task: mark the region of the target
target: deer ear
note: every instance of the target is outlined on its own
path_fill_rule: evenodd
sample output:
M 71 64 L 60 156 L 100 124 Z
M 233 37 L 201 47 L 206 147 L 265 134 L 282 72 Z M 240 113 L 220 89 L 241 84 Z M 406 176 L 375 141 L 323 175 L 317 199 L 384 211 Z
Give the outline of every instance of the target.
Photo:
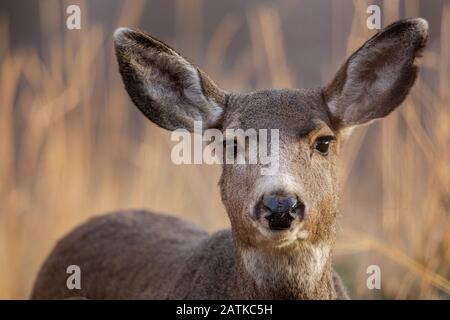
M 403 20 L 392 24 L 374 36 L 352 55 L 340 69 L 333 80 L 324 90 L 324 96 L 336 128 L 343 128 L 366 123 L 372 120 L 384 117 L 394 110 L 405 98 L 417 78 L 417 67 L 414 62 L 416 57 L 419 56 L 426 44 L 428 33 L 428 24 L 426 20 L 419 18 Z
M 114 36 L 115 49 L 121 75 L 127 91 L 131 99 L 144 115 L 157 125 L 170 130 L 182 128 L 193 131 L 194 121 L 202 121 L 204 128 L 219 127 L 225 103 L 226 93 L 218 88 L 210 78 L 171 48 L 159 40 L 145 33 L 125 28 L 120 28 L 115 31 Z

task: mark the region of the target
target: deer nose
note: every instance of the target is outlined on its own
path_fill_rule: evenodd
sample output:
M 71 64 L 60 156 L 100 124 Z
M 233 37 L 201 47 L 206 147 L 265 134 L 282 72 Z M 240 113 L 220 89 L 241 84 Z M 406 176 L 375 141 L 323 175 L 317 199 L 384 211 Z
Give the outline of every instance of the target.
M 263 217 L 268 221 L 270 229 L 275 230 L 284 230 L 290 228 L 293 220 L 297 218 L 297 216 L 303 217 L 305 205 L 295 196 L 289 195 L 272 194 L 263 197 L 262 202 L 265 212 Z

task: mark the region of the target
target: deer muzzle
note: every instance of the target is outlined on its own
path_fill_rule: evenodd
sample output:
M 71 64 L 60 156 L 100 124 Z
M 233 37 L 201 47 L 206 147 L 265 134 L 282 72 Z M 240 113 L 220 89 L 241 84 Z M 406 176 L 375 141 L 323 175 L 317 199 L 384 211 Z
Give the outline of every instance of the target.
M 266 195 L 262 198 L 262 209 L 264 218 L 266 219 L 271 230 L 285 230 L 290 228 L 292 223 L 296 219 L 303 219 L 305 206 L 295 195 L 288 195 L 281 193 L 276 193 L 272 194 Z

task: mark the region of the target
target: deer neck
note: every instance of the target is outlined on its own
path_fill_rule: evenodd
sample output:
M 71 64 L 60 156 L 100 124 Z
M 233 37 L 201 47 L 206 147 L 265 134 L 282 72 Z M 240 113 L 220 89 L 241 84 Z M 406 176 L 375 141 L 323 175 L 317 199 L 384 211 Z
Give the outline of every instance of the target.
M 238 246 L 239 269 L 237 283 L 243 291 L 240 295 L 253 299 L 332 299 L 336 297 L 333 281 L 331 259 L 331 244 L 325 243 L 314 244 L 303 242 L 299 242 L 285 248 L 275 248 L 270 250 L 248 247 L 244 248 Z

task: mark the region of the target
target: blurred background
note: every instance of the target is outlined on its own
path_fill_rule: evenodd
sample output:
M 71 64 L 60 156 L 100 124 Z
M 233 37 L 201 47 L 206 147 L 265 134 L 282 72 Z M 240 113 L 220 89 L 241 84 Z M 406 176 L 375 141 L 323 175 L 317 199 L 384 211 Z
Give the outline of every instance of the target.
M 217 185 L 221 166 L 195 165 L 175 166 L 170 160 L 171 143 L 169 134 L 148 121 L 131 103 L 122 85 L 113 53 L 112 34 L 117 26 L 138 27 L 162 39 L 204 70 L 223 88 L 230 91 L 247 91 L 269 87 L 317 87 L 329 81 L 345 58 L 376 31 L 366 28 L 367 6 L 375 3 L 382 8 L 382 26 L 404 17 L 420 16 L 429 20 L 431 37 L 421 65 L 420 76 L 410 95 L 400 108 L 385 120 L 356 130 L 342 151 L 340 170 L 342 189 L 340 225 L 334 264 L 355 299 L 450 299 L 450 293 L 450 76 L 450 0 L 421 1 L 281 0 L 277 1 L 199 0 L 102 0 L 90 1 L 24 0 L 8 1 L 0 0 L 0 299 L 27 299 L 39 267 L 57 240 L 76 225 L 97 214 L 124 208 L 148 208 L 177 215 L 192 221 L 211 231 L 230 226 L 221 202 Z M 81 30 L 67 30 L 66 25 L 66 7 L 75 3 L 81 7 Z M 381 266 L 382 290 L 369 290 L 366 285 L 368 265 Z

